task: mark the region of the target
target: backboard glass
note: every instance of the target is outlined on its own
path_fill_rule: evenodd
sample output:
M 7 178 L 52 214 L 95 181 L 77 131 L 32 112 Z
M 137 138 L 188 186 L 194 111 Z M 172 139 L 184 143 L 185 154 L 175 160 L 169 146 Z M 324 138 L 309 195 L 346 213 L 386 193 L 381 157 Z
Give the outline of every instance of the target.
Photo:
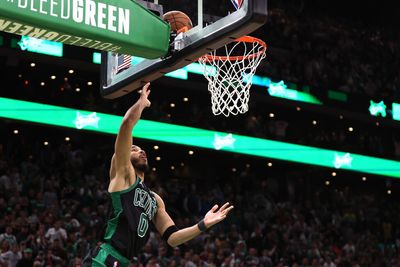
M 240 8 L 236 10 L 229 0 L 200 0 L 186 1 L 156 0 L 154 2 L 138 1 L 156 13 L 162 14 L 172 10 L 178 10 L 187 14 L 191 19 L 194 27 L 190 30 L 183 34 L 179 40 L 171 34 L 169 51 L 164 57 L 156 59 L 141 59 L 125 55 L 120 55 L 110 52 L 102 52 L 101 85 L 101 93 L 103 97 L 113 99 L 124 95 L 143 86 L 143 84 L 157 79 L 168 73 L 181 68 L 193 62 L 196 62 L 199 57 L 211 51 L 218 49 L 233 40 L 248 34 L 265 24 L 267 16 L 267 0 L 243 0 Z M 178 46 L 175 44 L 179 42 Z

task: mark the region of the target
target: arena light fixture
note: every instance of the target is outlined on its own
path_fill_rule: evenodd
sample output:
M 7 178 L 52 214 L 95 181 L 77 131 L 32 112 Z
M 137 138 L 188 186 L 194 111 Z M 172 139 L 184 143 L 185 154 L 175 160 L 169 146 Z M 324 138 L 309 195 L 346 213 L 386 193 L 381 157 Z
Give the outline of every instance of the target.
M 171 124 L 146 120 L 140 120 L 135 128 L 134 137 L 144 139 L 202 148 L 242 154 L 299 163 L 360 172 L 386 176 L 400 178 L 400 162 L 391 160 L 332 150 L 252 137 Z M 114 115 L 75 109 L 5 98 L 0 98 L 0 117 L 49 125 L 72 128 L 79 130 L 93 131 L 116 135 L 123 117 Z

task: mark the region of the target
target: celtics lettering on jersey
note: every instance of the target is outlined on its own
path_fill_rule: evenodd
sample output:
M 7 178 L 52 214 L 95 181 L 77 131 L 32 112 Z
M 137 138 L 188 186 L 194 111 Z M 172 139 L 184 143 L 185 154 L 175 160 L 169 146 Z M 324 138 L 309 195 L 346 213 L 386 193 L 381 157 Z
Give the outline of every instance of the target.
M 144 212 L 141 213 L 138 226 L 137 231 L 139 237 L 144 237 L 148 229 L 149 225 L 149 220 L 152 220 L 157 210 L 156 200 L 149 193 L 149 192 L 141 188 L 136 188 L 135 191 L 134 200 L 133 202 L 134 206 L 143 208 Z

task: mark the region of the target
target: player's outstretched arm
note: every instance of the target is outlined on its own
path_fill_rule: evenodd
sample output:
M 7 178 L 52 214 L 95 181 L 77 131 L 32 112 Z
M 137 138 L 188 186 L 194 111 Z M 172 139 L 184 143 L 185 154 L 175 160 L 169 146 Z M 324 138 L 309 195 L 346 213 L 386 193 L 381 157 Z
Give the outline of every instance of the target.
M 163 238 L 170 246 L 174 247 L 184 243 L 194 238 L 204 231 L 225 219 L 229 213 L 234 207 L 228 203 L 226 203 L 219 208 L 218 209 L 218 205 L 214 205 L 214 207 L 209 211 L 208 211 L 203 220 L 201 220 L 198 224 L 179 230 L 175 225 L 173 221 L 168 214 L 165 209 L 165 205 L 163 201 L 159 196 L 155 194 L 156 196 L 158 206 L 158 210 L 153 222 L 156 228 Z
M 129 165 L 130 159 L 130 152 L 132 144 L 132 132 L 133 128 L 136 124 L 140 118 L 143 110 L 151 104 L 148 98 L 150 91 L 149 89 L 150 83 L 147 83 L 143 88 L 139 99 L 133 106 L 128 109 L 124 116 L 116 139 L 115 146 L 115 159 L 115 163 L 116 171 Z

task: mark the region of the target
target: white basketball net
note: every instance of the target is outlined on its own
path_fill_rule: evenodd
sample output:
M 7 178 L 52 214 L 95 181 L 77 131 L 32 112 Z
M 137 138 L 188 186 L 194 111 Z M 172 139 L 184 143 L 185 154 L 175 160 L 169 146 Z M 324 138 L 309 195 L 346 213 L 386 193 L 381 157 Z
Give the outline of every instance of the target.
M 207 55 L 200 57 L 198 61 L 203 66 L 203 73 L 208 82 L 208 89 L 211 93 L 212 111 L 214 115 L 224 114 L 227 118 L 231 114 L 236 115 L 240 113 L 244 113 L 248 111 L 249 89 L 252 84 L 252 79 L 256 69 L 261 61 L 266 56 L 265 52 L 266 48 L 257 41 L 249 42 L 240 41 L 240 39 L 235 41 L 234 45 L 230 44 L 225 46 L 226 56 L 221 57 L 216 55 L 216 51 L 211 52 Z M 243 56 L 234 56 L 238 53 L 243 53 Z

